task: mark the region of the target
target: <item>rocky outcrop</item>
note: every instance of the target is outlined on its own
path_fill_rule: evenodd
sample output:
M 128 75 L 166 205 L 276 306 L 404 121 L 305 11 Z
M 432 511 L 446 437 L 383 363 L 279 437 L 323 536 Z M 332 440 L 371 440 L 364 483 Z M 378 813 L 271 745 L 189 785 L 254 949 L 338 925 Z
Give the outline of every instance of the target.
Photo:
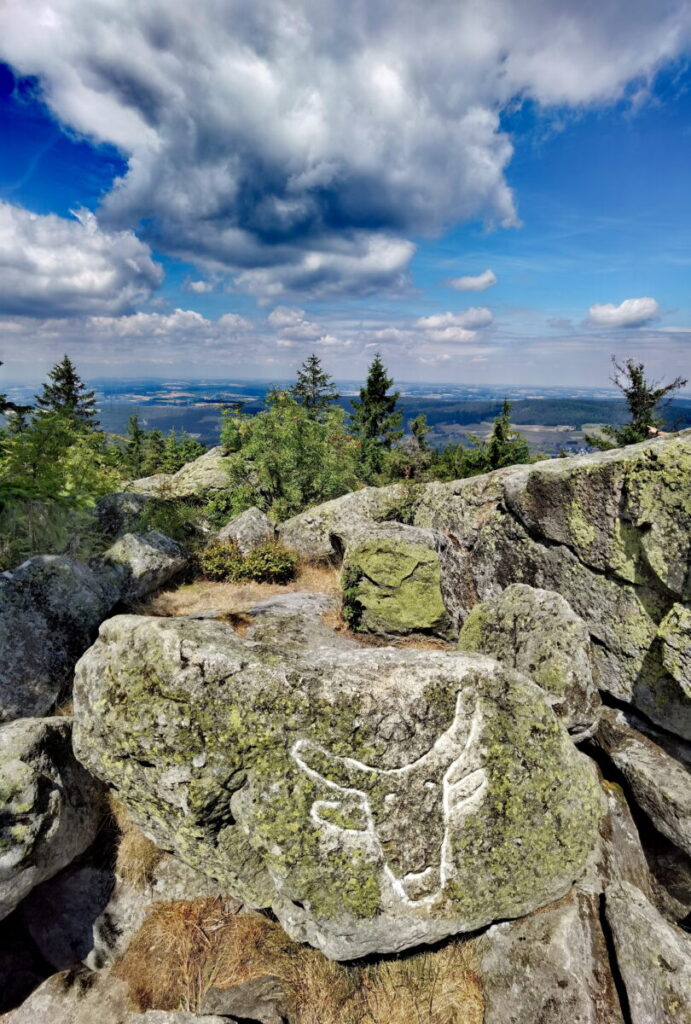
M 223 527 L 215 536 L 216 541 L 234 541 L 243 557 L 255 548 L 275 539 L 275 526 L 260 509 L 253 507 L 244 512 Z
M 293 648 L 311 648 L 328 647 L 344 649 L 353 649 L 359 647 L 355 640 L 325 623 L 324 617 L 330 614 L 336 618 L 340 604 L 332 595 L 313 593 L 293 592 L 273 596 L 250 609 L 247 613 L 252 622 L 246 633 L 247 638 L 255 641 Z
M 219 446 L 211 449 L 196 459 L 187 463 L 174 474 L 160 474 L 132 481 L 127 488 L 129 492 L 168 498 L 202 498 L 211 494 L 228 488 L 227 457 L 225 450 Z
M 611 971 L 607 947 L 600 922 L 597 898 L 575 890 L 559 903 L 522 919 L 493 926 L 475 943 L 479 974 L 485 999 L 484 1024 L 572 1024 L 625 1024 Z
M 283 1024 L 291 1015 L 292 1005 L 284 984 L 281 979 L 273 975 L 261 975 L 230 988 L 221 989 L 211 988 L 206 994 L 202 1002 L 201 1009 L 202 1013 L 214 1013 L 240 1020 L 250 1020 L 259 1024 Z
M 189 564 L 189 555 L 181 545 L 157 531 L 150 531 L 144 535 L 124 534 L 103 556 L 104 563 L 118 568 L 121 572 L 122 579 L 120 591 L 120 599 L 127 604 L 135 601 L 158 589 L 181 573 Z
M 577 741 L 590 737 L 596 729 L 601 703 L 598 691 L 593 682 L 590 654 L 590 637 L 585 623 L 559 594 L 514 583 L 495 599 L 475 605 L 466 619 L 459 636 L 459 650 L 489 654 L 532 678 L 553 699 L 552 706 Z
M 162 846 L 215 878 L 229 891 L 256 908 L 270 906 L 291 936 L 315 944 L 334 959 L 398 950 L 526 912 L 563 894 L 584 868 L 602 808 L 595 777 L 534 684 L 488 658 L 452 653 L 383 649 L 295 651 L 245 640 L 223 623 L 120 616 L 103 625 L 100 638 L 78 665 L 75 684 L 76 748 L 82 763 L 116 789 L 137 823 Z
M 74 758 L 71 745 L 72 722 L 66 718 L 50 719 L 25 719 L 0 726 L 0 909 L 0 920 L 8 915 L 35 886 L 56 874 L 93 843 L 102 815 L 101 788 Z
M 691 739 L 691 686 L 687 672 L 686 606 L 691 596 L 690 556 L 691 552 L 691 430 L 673 436 L 607 452 L 508 468 L 483 476 L 453 482 L 424 484 L 413 492 L 402 486 L 356 492 L 299 515 L 278 528 L 281 540 L 307 557 L 337 558 L 342 548 L 337 539 L 363 519 L 375 524 L 394 519 L 447 536 L 454 550 L 441 566 L 442 594 L 457 629 L 477 603 L 492 599 L 514 582 L 558 592 L 586 623 L 591 638 L 593 675 L 598 688 L 640 709 L 656 724 Z
M 659 831 L 691 856 L 691 773 L 653 741 L 630 727 L 621 711 L 604 709 L 596 741 L 624 777 L 635 797 L 637 803 Z
M 126 533 L 138 531 L 144 512 L 154 499 L 145 494 L 126 492 L 117 492 L 103 496 L 97 500 L 94 510 L 94 515 L 99 528 L 104 536 L 114 538 Z
M 0 722 L 24 716 L 43 715 L 51 709 L 70 677 L 77 659 L 94 639 L 98 626 L 118 600 L 120 592 L 118 575 L 111 569 L 91 568 L 64 556 L 35 556 L 11 573 L 0 574 Z
M 606 915 L 613 937 L 617 964 L 625 986 L 631 1024 L 691 1024 L 691 937 L 664 920 L 638 889 L 626 882 L 608 887 L 605 904 Z

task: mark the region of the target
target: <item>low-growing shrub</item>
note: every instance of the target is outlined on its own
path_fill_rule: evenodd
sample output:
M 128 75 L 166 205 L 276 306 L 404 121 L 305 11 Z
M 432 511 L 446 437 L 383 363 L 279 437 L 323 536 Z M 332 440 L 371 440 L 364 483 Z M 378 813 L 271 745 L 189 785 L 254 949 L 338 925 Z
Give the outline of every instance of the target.
M 254 549 L 243 557 L 234 541 L 225 541 L 210 544 L 199 553 L 198 558 L 200 569 L 204 577 L 213 581 L 276 583 L 284 584 L 295 578 L 297 566 L 297 557 L 277 542 L 269 542 Z

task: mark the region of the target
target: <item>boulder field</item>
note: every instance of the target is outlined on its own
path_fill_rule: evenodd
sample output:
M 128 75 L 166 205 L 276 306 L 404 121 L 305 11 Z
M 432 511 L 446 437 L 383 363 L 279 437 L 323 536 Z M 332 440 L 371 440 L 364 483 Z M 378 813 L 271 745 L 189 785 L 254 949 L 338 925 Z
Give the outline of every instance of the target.
M 0 927 L 0 988 L 30 946 L 36 958 L 6 1003 L 8 1024 L 51 1018 L 57 1024 L 218 1021 L 236 1018 L 303 1024 L 282 979 L 269 972 L 210 990 L 195 1005 L 137 1010 L 117 967 L 150 908 L 194 900 L 226 901 L 236 914 L 270 913 L 296 943 L 307 943 L 335 961 L 373 963 L 394 952 L 409 957 L 455 935 L 463 944 L 487 1024 L 691 1024 L 691 785 L 691 431 L 614 451 L 509 468 L 462 481 L 363 489 L 303 513 L 276 528 L 278 539 L 308 559 L 341 564 L 342 606 L 331 595 L 284 593 L 260 602 L 235 628 L 217 612 L 172 619 L 135 614 L 140 597 L 184 569 L 188 556 L 163 535 L 118 536 L 106 555 L 89 565 L 43 555 L 0 577 L 0 801 L 0 905 L 15 939 Z M 102 827 L 105 792 L 121 805 L 157 854 L 143 890 L 113 876 L 110 893 Z M 184 468 L 183 493 L 220 488 L 221 451 Z M 274 526 L 253 509 L 222 533 L 244 548 L 273 535 Z M 114 496 L 109 522 L 125 525 L 146 498 Z M 69 688 L 73 677 L 73 716 L 43 718 Z M 70 906 L 79 922 L 60 924 Z

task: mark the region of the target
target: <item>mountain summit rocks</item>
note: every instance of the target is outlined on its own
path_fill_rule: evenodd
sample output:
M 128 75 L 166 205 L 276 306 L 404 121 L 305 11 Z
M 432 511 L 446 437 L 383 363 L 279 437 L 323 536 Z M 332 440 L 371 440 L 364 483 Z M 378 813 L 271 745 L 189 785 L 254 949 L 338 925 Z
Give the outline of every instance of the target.
M 119 616 L 102 625 L 99 639 L 77 666 L 75 686 L 75 752 L 86 768 L 114 789 L 147 834 L 251 906 L 271 907 L 291 937 L 314 944 L 335 960 L 397 951 L 527 912 L 563 895 L 583 870 L 603 807 L 591 764 L 575 748 L 534 683 L 489 658 L 456 653 L 385 649 L 292 649 L 249 641 L 221 622 Z

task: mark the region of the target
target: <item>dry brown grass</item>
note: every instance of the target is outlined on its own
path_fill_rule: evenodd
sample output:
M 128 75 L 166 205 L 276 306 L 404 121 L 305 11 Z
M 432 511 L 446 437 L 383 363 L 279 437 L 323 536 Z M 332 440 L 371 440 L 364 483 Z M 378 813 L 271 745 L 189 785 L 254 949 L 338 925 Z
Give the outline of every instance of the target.
M 192 902 L 178 902 L 154 905 L 114 973 L 129 983 L 131 993 L 140 1008 L 199 1010 L 209 987 L 227 988 L 270 973 L 282 979 L 295 1012 L 290 1017 L 297 1024 L 483 1024 L 483 1003 L 481 987 L 472 967 L 471 947 L 457 940 L 440 949 L 366 966 L 335 964 L 317 951 L 292 942 L 279 926 L 258 914 L 235 913 L 218 898 Z
M 142 833 L 132 821 L 126 808 L 110 794 L 108 800 L 110 811 L 118 832 L 115 872 L 125 881 L 142 890 L 152 881 L 153 871 L 166 854 L 162 851 Z
M 163 616 L 183 616 L 210 610 L 217 610 L 225 615 L 232 616 L 240 615 L 257 604 L 276 594 L 302 591 L 340 594 L 340 574 L 338 568 L 319 565 L 301 564 L 295 580 L 286 585 L 253 583 L 222 583 L 200 580 L 173 590 L 159 592 L 150 600 L 137 608 L 139 614 Z

